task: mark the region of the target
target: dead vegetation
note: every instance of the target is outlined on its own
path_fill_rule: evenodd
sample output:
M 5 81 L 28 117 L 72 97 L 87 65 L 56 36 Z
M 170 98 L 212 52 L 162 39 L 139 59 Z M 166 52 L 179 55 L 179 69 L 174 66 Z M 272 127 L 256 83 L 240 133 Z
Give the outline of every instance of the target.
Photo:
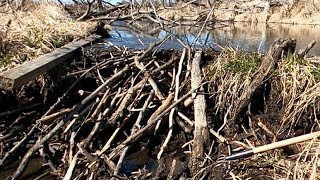
M 87 47 L 82 50 L 80 55 L 56 67 L 16 91 L 0 91 L 0 168 L 0 176 L 12 179 L 25 178 L 35 179 L 48 178 L 81 179 L 177 179 L 181 178 L 210 179 L 230 178 L 235 179 L 259 178 L 268 179 L 317 179 L 319 175 L 319 137 L 311 137 L 312 141 L 298 143 L 232 161 L 226 160 L 227 157 L 240 151 L 253 150 L 258 147 L 294 137 L 319 131 L 319 108 L 320 73 L 318 61 L 312 61 L 305 57 L 315 42 L 299 52 L 295 50 L 296 39 L 277 40 L 266 55 L 261 54 L 238 52 L 230 48 L 225 48 L 220 52 L 216 52 L 211 49 L 196 49 L 193 42 L 191 47 L 183 44 L 184 50 L 160 50 L 161 45 L 169 39 L 169 35 L 157 43 L 144 50 L 131 50 L 114 46 L 111 50 Z M 155 4 L 150 4 L 146 11 L 129 5 L 116 5 L 114 12 L 107 11 L 92 19 L 99 20 L 124 20 L 129 27 L 136 27 L 135 21 L 147 20 L 154 22 L 159 29 L 170 25 L 187 23 L 204 28 L 213 28 L 215 11 L 208 9 L 194 21 L 185 22 L 162 17 Z M 41 49 L 45 45 L 43 32 L 56 32 L 46 29 L 31 31 L 41 37 L 25 34 L 29 39 L 28 48 Z M 13 37 L 18 35 L 12 30 L 5 32 L 6 37 Z M 61 22 L 48 23 L 51 27 L 65 23 L 63 17 Z M 94 12 L 87 12 L 82 18 L 92 18 Z M 5 52 L 0 51 L 0 57 L 12 57 Z M 12 23 L 7 23 L 6 27 L 12 27 Z M 42 23 L 51 21 L 45 18 Z M 1 42 L 14 42 L 7 39 Z M 20 14 L 14 11 L 13 15 Z
M 1 16 L 0 23 L 1 28 L 0 39 L 1 48 L 0 59 L 0 66 L 3 70 L 4 67 L 11 67 L 15 65 L 34 58 L 42 54 L 47 53 L 72 41 L 86 36 L 88 29 L 92 28 L 95 22 L 77 22 L 69 18 L 68 15 L 61 6 L 53 3 L 48 3 L 42 2 L 40 3 L 36 3 L 26 4 L 23 11 L 14 9 L 16 8 L 12 5 L 6 5 L 1 7 L 0 18 Z

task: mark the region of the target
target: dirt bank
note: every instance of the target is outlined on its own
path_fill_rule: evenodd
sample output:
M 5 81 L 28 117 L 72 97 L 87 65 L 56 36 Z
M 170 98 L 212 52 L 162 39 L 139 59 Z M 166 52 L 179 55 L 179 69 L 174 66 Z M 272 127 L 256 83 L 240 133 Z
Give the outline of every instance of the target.
M 200 18 L 208 12 L 210 7 L 214 7 L 214 13 L 213 18 L 219 21 L 251 22 L 258 22 L 281 23 L 304 24 L 320 24 L 320 0 L 315 0 L 311 2 L 304 0 L 287 1 L 279 0 L 270 2 L 268 1 L 259 0 L 239 1 L 229 0 L 227 1 L 220 1 L 210 6 L 204 4 L 184 3 L 180 3 L 174 8 L 170 10 L 167 9 L 159 13 L 162 17 L 174 20 L 196 20 Z

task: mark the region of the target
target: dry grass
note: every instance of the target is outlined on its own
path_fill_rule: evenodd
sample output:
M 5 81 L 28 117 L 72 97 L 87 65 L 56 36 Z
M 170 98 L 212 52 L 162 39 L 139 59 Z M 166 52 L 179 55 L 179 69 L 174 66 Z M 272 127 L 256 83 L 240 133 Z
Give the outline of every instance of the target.
M 213 100 L 215 105 L 216 115 L 220 114 L 223 115 L 224 123 L 229 119 L 235 115 L 236 104 L 236 100 L 240 98 L 240 94 L 248 87 L 251 82 L 251 78 L 256 68 L 260 61 L 260 58 L 256 55 L 250 55 L 246 54 L 244 55 L 229 48 L 224 50 L 219 56 L 215 63 L 208 65 L 205 70 L 206 77 L 213 82 L 210 87 L 209 91 L 214 92 Z
M 0 25 L 1 29 L 0 36 L 0 41 L 2 52 L 0 52 L 0 67 L 11 66 L 26 60 L 31 59 L 48 52 L 69 42 L 75 39 L 86 35 L 86 31 L 92 24 L 92 22 L 77 22 L 69 18 L 67 14 L 62 7 L 56 4 L 43 2 L 39 3 L 31 3 L 25 6 L 24 11 L 16 11 L 14 7 L 6 5 L 0 11 Z
M 298 123 L 302 123 L 306 129 L 319 130 L 320 126 L 318 119 L 319 115 L 320 105 L 319 97 L 320 91 L 320 71 L 318 67 L 307 60 L 298 59 L 294 56 L 290 56 L 281 60 L 277 67 L 276 71 L 272 73 L 271 84 L 271 97 L 264 102 L 265 110 L 262 114 L 271 114 L 277 113 L 279 116 L 278 122 L 272 122 L 278 126 L 271 127 L 277 137 L 294 133 Z M 227 48 L 220 56 L 205 68 L 206 78 L 212 82 L 208 90 L 215 93 L 212 96 L 216 114 L 221 121 L 227 122 L 230 118 L 234 116 L 235 102 L 245 90 L 251 82 L 251 78 L 255 71 L 256 66 L 258 66 L 260 58 L 256 55 L 243 55 Z M 319 168 L 320 162 L 320 142 L 317 138 L 313 140 L 315 141 L 302 143 L 293 146 L 298 150 L 297 154 L 287 157 L 284 155 L 282 150 L 277 150 L 266 153 L 260 154 L 248 159 L 240 161 L 239 164 L 244 170 L 235 175 L 241 177 L 248 177 L 250 169 L 242 167 L 252 167 L 255 162 L 259 162 L 259 167 L 264 163 L 268 163 L 269 167 L 263 170 L 267 171 L 273 179 L 318 179 L 320 176 Z M 272 104 L 277 104 L 281 108 L 276 112 L 268 106 Z M 251 143 L 246 145 L 248 147 L 261 144 L 253 139 L 250 139 Z M 218 131 L 223 132 L 223 125 Z M 268 139 L 272 142 L 272 137 Z M 267 102 L 272 100 L 272 103 Z

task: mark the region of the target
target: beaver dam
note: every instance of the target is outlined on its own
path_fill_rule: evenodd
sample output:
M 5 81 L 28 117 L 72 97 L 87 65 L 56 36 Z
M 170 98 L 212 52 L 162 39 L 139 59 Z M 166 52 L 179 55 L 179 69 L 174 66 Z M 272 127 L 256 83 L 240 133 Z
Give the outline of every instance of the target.
M 263 52 L 238 51 L 233 48 L 218 45 L 218 49 L 208 45 L 198 45 L 198 39 L 203 40 L 201 33 L 218 27 L 213 15 L 213 8 L 208 9 L 206 16 L 201 16 L 195 21 L 182 21 L 201 28 L 195 35 L 192 43 L 170 32 L 171 25 L 181 22 L 162 18 L 158 10 L 162 6 L 154 4 L 150 1 L 151 10 L 145 10 L 143 5 L 123 4 L 106 8 L 100 13 L 90 12 L 95 5 L 90 3 L 83 13 L 77 14 L 81 21 L 88 19 L 99 20 L 94 30 L 86 38 L 70 43 L 61 43 L 60 47 L 34 60 L 17 65 L 8 64 L 0 75 L 0 124 L 0 179 L 191 179 L 317 179 L 319 175 L 320 152 L 319 143 L 320 128 L 318 120 L 320 109 L 320 64 L 318 58 L 307 56 L 317 42 L 310 40 L 308 44 L 299 45 L 299 38 L 280 37 L 268 45 Z M 143 47 L 138 48 L 121 45 L 115 34 L 120 38 L 125 36 L 120 30 L 112 29 L 110 38 L 104 39 L 107 32 L 100 29 L 104 22 L 113 21 L 124 23 L 126 27 L 138 33 L 140 20 L 153 21 L 152 28 L 169 30 L 159 38 L 152 37 L 152 43 L 139 40 Z M 3 38 L 1 43 L 11 42 L 9 38 Z M 63 7 L 74 10 L 73 5 Z

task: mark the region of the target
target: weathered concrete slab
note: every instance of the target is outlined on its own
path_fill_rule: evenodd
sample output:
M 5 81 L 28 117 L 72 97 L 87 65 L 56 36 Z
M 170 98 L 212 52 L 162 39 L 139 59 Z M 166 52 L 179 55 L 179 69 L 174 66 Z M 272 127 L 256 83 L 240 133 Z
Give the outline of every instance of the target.
M 58 64 L 66 60 L 72 56 L 79 48 L 87 45 L 99 39 L 101 39 L 101 35 L 92 35 L 88 37 L 75 42 L 68 43 L 68 44 L 49 53 L 41 56 L 31 61 L 27 62 L 1 73 L 0 74 L 0 89 L 10 90 L 14 90 L 21 87 L 38 76 L 46 72 Z

